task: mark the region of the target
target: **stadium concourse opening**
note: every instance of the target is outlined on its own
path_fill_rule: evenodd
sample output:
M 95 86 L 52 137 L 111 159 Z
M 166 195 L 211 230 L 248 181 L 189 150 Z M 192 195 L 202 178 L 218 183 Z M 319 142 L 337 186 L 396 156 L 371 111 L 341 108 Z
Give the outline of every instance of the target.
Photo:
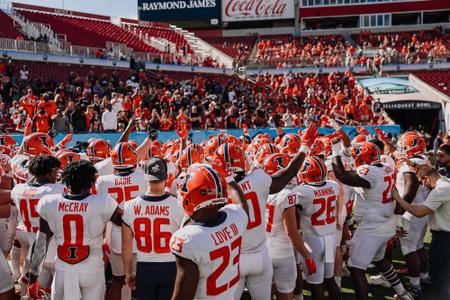
M 388 78 L 375 78 L 359 79 L 360 86 L 376 100 L 374 101 L 379 101 L 383 110 L 395 123 L 400 125 L 402 129 L 406 130 L 414 128 L 428 132 L 435 135 L 444 124 L 442 109 L 442 104 L 423 86 L 411 82 L 408 77 L 390 77 Z
M 441 106 L 439 103 L 418 101 L 405 102 L 389 103 L 383 104 L 383 108 L 391 119 L 403 129 L 407 130 L 409 128 L 419 128 L 434 135 L 438 132 L 440 124 L 440 118 Z

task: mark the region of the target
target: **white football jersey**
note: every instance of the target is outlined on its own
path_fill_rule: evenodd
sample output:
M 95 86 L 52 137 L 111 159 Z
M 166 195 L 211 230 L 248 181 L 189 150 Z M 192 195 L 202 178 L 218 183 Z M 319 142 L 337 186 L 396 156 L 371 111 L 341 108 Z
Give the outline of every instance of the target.
M 114 173 L 114 170 L 111 158 L 107 158 L 95 164 L 94 166 L 97 170 L 99 176 L 110 175 Z
M 36 233 L 39 228 L 39 215 L 37 211 L 37 205 L 41 198 L 46 195 L 57 194 L 62 194 L 65 189 L 64 185 L 56 183 L 57 184 L 50 184 L 52 183 L 42 185 L 29 183 L 16 185 L 11 192 L 11 197 L 20 213 L 19 224 L 18 222 L 17 228 L 25 232 Z
M 303 184 L 298 186 L 292 190 L 288 197 L 296 198 L 295 199 L 296 204 L 301 206 L 301 223 L 300 227 L 303 235 L 321 237 L 333 234 L 336 232 L 337 198 L 339 194 L 339 187 L 338 182 L 327 180 L 322 184 L 316 185 L 311 185 Z
M 39 214 L 48 224 L 50 229 L 53 233 L 57 247 L 57 256 L 55 270 L 64 271 L 75 273 L 95 273 L 104 271 L 103 253 L 102 249 L 103 239 L 103 233 L 107 223 L 113 215 L 117 207 L 117 203 L 113 198 L 105 194 L 100 195 L 85 195 L 81 196 L 65 195 L 46 195 L 39 201 L 37 209 Z
M 283 212 L 290 207 L 295 206 L 296 197 L 288 196 L 294 187 L 289 185 L 277 194 L 270 195 L 266 204 L 266 221 L 267 243 L 269 255 L 272 258 L 277 258 L 279 259 L 294 256 L 294 252 L 291 240 L 289 238 L 286 233 L 283 222 Z
M 27 182 L 31 179 L 32 179 L 32 175 L 30 174 L 28 170 L 29 156 L 27 155 L 21 154 L 17 154 L 12 158 L 10 163 L 13 176 L 14 184 L 26 183 Z
M 175 261 L 174 255 L 172 255 L 169 244 L 172 234 L 180 228 L 184 215 L 184 210 L 177 198 L 170 194 L 160 196 L 155 196 L 145 195 L 138 197 L 126 202 L 124 207 L 123 222 L 130 227 L 134 235 L 137 248 L 137 262 L 170 262 Z
M 147 183 L 144 178 L 144 173 L 140 171 L 129 172 L 131 173 L 119 174 L 114 174 L 101 176 L 97 179 L 96 188 L 96 194 L 108 194 L 117 201 L 120 208 L 123 209 L 125 202 L 144 194 L 147 188 Z M 111 229 L 111 236 L 106 238 L 110 243 L 111 250 L 117 253 L 121 253 L 121 249 L 122 245 L 121 240 L 121 227 L 112 224 Z
M 269 194 L 272 181 L 271 177 L 261 169 L 254 169 L 251 173 L 244 177 L 239 183 L 245 195 L 249 208 L 249 220 L 247 230 L 244 236 L 242 244 L 242 252 L 244 253 L 255 252 L 266 245 L 266 226 L 265 209 Z
M 396 186 L 399 193 L 403 198 L 405 192 L 404 181 L 404 173 L 411 173 L 415 174 L 417 169 L 407 164 L 407 162 L 403 161 L 399 161 L 397 168 Z M 414 204 L 419 204 L 425 201 L 429 193 L 429 189 L 424 186 L 420 184 L 417 190 L 416 195 L 412 202 Z M 420 157 L 413 157 L 408 160 L 412 161 L 418 165 L 427 164 L 431 164 L 426 156 L 422 156 Z M 405 218 L 410 219 L 414 216 L 408 212 L 405 212 L 403 215 Z
M 354 219 L 358 224 L 358 228 L 376 236 L 393 236 L 396 229 L 394 215 L 394 211 L 396 204 L 391 192 L 395 182 L 395 170 L 385 164 L 379 163 L 376 164 L 359 166 L 356 171 L 359 176 L 370 183 L 370 188 L 355 188 L 356 198 L 354 213 Z
M 246 230 L 248 222 L 248 217 L 244 210 L 238 205 L 231 204 L 226 206 L 219 210 L 226 214 L 223 221 L 215 226 L 205 226 L 202 224 L 192 223 L 177 231 L 173 234 L 170 243 L 172 253 L 179 256 L 192 261 L 198 266 L 199 272 L 199 279 L 195 299 L 214 299 L 229 300 L 233 298 L 233 294 L 238 284 L 240 278 L 239 265 L 239 259 L 243 235 Z

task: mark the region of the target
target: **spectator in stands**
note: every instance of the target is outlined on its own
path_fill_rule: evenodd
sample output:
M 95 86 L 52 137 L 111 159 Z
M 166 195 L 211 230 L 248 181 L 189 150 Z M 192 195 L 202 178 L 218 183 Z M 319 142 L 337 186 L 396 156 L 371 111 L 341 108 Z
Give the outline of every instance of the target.
M 75 104 L 75 108 L 73 111 L 70 115 L 70 121 L 73 127 L 74 132 L 77 133 L 83 133 L 87 132 L 87 123 L 86 119 L 85 110 L 81 104 L 77 103 Z
M 53 115 L 52 118 L 52 128 L 56 130 L 57 133 L 66 133 L 70 131 L 70 121 L 68 117 L 64 115 L 61 109 L 59 108 L 58 107 L 56 115 Z
M 37 132 L 44 132 L 44 133 L 48 132 L 51 127 L 50 124 L 51 124 L 51 120 L 49 115 L 44 108 L 40 108 L 40 109 L 33 118 L 33 125 L 36 129 Z
M 42 96 L 42 100 L 39 101 L 37 107 L 39 110 L 42 109 L 47 113 L 50 117 L 56 114 L 57 107 L 56 103 L 52 100 L 51 101 L 50 96 L 48 93 L 44 93 Z
M 13 100 L 14 86 L 9 77 L 4 75 L 1 81 L 1 85 L 0 87 L 2 100 L 8 103 L 11 103 Z
M 28 81 L 29 79 L 29 72 L 26 65 L 23 65 L 22 69 L 21 69 L 19 74 L 20 82 L 20 87 L 24 87 Z
M 105 111 L 103 112 L 101 121 L 102 123 L 103 130 L 106 132 L 115 132 L 117 129 L 117 114 L 112 111 L 112 105 L 108 104 Z
M 287 108 L 285 113 L 282 118 L 283 124 L 284 122 L 284 127 L 292 127 L 294 123 L 294 115 L 292 114 L 291 113 L 289 108 Z
M 158 113 L 157 109 L 153 109 L 152 111 L 150 120 L 148 122 L 148 126 L 153 129 L 158 130 L 160 129 L 160 123 L 161 123 L 159 114 Z

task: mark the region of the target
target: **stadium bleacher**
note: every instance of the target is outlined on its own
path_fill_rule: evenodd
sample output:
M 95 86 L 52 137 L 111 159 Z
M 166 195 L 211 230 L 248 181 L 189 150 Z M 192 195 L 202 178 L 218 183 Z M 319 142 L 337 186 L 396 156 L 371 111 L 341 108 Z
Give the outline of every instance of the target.
M 12 19 L 4 12 L 0 10 L 0 21 L 1 27 L 0 34 L 0 38 L 3 38 L 16 39 L 20 32 L 14 25 L 14 23 Z

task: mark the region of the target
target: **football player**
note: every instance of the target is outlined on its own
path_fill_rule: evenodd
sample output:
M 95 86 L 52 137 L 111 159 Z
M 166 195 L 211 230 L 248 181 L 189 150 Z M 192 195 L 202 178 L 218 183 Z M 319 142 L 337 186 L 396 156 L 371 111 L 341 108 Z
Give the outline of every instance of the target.
M 51 294 L 51 299 L 74 299 L 103 300 L 105 291 L 104 265 L 102 248 L 104 231 L 108 220 L 121 227 L 121 216 L 122 212 L 115 200 L 107 194 L 95 195 L 90 194 L 96 179 L 96 170 L 90 161 L 81 160 L 69 164 L 62 173 L 62 182 L 68 190 L 67 194 L 46 195 L 38 203 L 37 210 L 40 217 L 39 224 L 40 224 L 36 239 L 30 251 L 30 271 L 28 277 L 31 284 L 35 283 L 38 273 L 39 267 L 46 254 L 49 240 L 54 234 L 57 247 L 55 271 Z
M 415 165 L 429 164 L 428 158 L 424 154 L 426 150 L 426 144 L 424 139 L 418 133 L 412 132 L 407 132 L 402 135 L 398 142 L 398 151 L 401 155 L 409 160 L 409 163 L 405 160 L 399 160 L 398 163 L 396 186 L 400 196 L 406 201 L 410 203 L 417 204 L 424 202 L 428 194 L 428 190 L 422 185 L 420 185 L 415 173 Z M 410 293 L 419 295 L 421 290 L 421 278 L 426 281 L 427 277 L 428 262 L 426 252 L 424 248 L 423 241 L 426 232 L 428 217 L 418 218 L 407 212 L 402 215 L 402 222 L 403 228 L 406 232 L 406 236 L 400 238 L 400 243 L 402 252 L 406 259 L 410 285 Z
M 167 177 L 167 164 L 164 159 L 155 157 L 145 162 L 143 167 L 147 188 L 145 193 L 125 203 L 122 230 L 122 251 L 127 284 L 129 288 L 136 288 L 138 299 L 151 299 L 170 300 L 173 293 L 176 273 L 175 256 L 171 254 L 169 243 L 172 234 L 180 228 L 184 216 L 184 212 L 180 202 L 172 195 L 165 192 L 165 188 Z M 137 266 L 135 272 L 133 264 L 133 241 L 135 241 L 137 249 Z
M 308 248 L 306 251 L 300 248 L 304 266 L 308 267 L 308 272 L 305 276 L 305 280 L 310 284 L 313 298 L 319 300 L 325 299 L 324 284 L 331 299 L 340 299 L 340 290 L 334 278 L 334 273 L 336 242 L 336 205 L 340 190 L 338 183 L 330 180 L 326 180 L 327 170 L 324 161 L 317 157 L 310 156 L 306 158 L 299 175 L 303 184 L 293 189 L 287 196 L 293 202 L 301 207 L 300 213 L 301 223 L 300 227 L 304 241 Z
M 11 300 L 15 299 L 15 292 L 13 275 L 6 259 L 7 254 L 0 250 L 0 300 Z M 2 209 L 0 211 L 0 220 L 4 219 L 9 217 L 11 212 L 11 204 L 10 190 L 0 190 L 0 205 Z
M 277 291 L 277 300 L 292 299 L 294 290 L 296 286 L 296 277 L 302 275 L 297 273 L 294 249 L 306 256 L 310 253 L 306 248 L 297 226 L 296 205 L 294 197 L 288 197 L 293 188 L 297 185 L 297 178 L 294 178 L 283 190 L 276 194 L 269 196 L 266 206 L 266 220 L 267 244 L 269 256 L 272 262 L 275 286 Z M 263 169 L 268 175 L 272 175 L 287 166 L 289 162 L 289 158 L 287 154 L 278 153 L 268 156 L 263 164 Z
M 39 228 L 39 216 L 37 210 L 38 203 L 44 195 L 61 194 L 64 192 L 64 186 L 56 182 L 59 169 L 61 165 L 60 161 L 56 158 L 52 156 L 38 156 L 32 158 L 28 166 L 29 172 L 33 178 L 30 182 L 16 185 L 11 192 L 11 197 L 19 210 L 20 214 L 19 222 L 17 228 L 16 237 L 24 251 L 27 252 L 36 238 L 36 234 Z M 50 287 L 53 271 L 49 266 L 55 259 L 49 256 L 47 259 L 47 264 L 44 263 L 44 267 L 39 277 L 40 285 L 44 287 Z M 23 273 L 28 272 L 28 262 L 26 261 Z M 54 254 L 54 246 L 50 252 Z
M 234 204 L 225 205 L 228 201 L 227 185 L 225 179 L 208 165 L 193 165 L 188 169 L 187 174 L 179 186 L 179 191 L 185 213 L 195 222 L 185 226 L 173 234 L 170 243 L 171 251 L 176 257 L 177 272 L 173 300 L 210 299 L 220 299 L 227 300 L 232 299 L 240 278 L 240 255 L 243 236 L 248 224 L 248 207 L 245 201 Z
M 309 150 L 317 136 L 317 126 L 313 124 L 304 132 L 301 150 L 295 155 L 287 166 L 271 176 L 267 175 L 262 169 L 255 169 L 249 174 L 245 174 L 245 162 L 242 150 L 232 144 L 225 144 L 220 146 L 215 153 L 213 160 L 213 167 L 219 170 L 229 169 L 240 186 L 249 204 L 249 219 L 247 231 L 244 235 L 241 254 L 241 263 L 240 267 L 241 277 L 234 299 L 240 299 L 246 285 L 253 299 L 269 299 L 271 294 L 271 286 L 273 271 L 268 252 L 266 241 L 266 236 L 265 207 L 269 194 L 275 194 L 279 192 L 295 177 Z
M 114 170 L 114 174 L 102 176 L 99 177 L 96 184 L 96 190 L 97 194 L 108 194 L 117 201 L 120 208 L 123 209 L 124 203 L 145 193 L 147 186 L 144 178 L 144 174 L 141 170 L 136 170 L 137 164 L 137 155 L 133 145 L 127 142 L 123 142 L 117 144 L 111 152 L 111 160 Z M 112 285 L 108 292 L 110 300 L 121 299 L 121 291 L 124 284 L 125 274 L 122 260 L 121 249 L 121 227 L 112 224 L 111 232 L 111 236 L 109 240 L 110 246 L 109 261 L 111 266 L 113 277 Z M 131 290 L 125 287 L 122 299 L 131 299 Z M 134 257 L 134 267 L 135 265 L 136 257 Z M 136 253 L 136 248 L 133 252 Z
M 396 221 L 394 215 L 395 203 L 391 192 L 393 188 L 395 179 L 394 175 L 395 170 L 380 162 L 380 150 L 373 142 L 364 142 L 354 145 L 352 155 L 355 161 L 356 171 L 346 171 L 341 158 L 341 147 L 339 138 L 334 138 L 332 147 L 333 163 L 333 170 L 337 179 L 344 184 L 355 187 L 356 197 L 354 219 L 358 226 L 350 242 L 348 265 L 350 269 L 351 277 L 357 299 L 368 299 L 369 289 L 365 273 L 371 261 L 389 282 L 395 290 L 399 299 L 412 300 L 412 296 L 407 292 L 402 284 L 398 275 L 390 262 L 384 256 L 388 240 L 396 234 Z

